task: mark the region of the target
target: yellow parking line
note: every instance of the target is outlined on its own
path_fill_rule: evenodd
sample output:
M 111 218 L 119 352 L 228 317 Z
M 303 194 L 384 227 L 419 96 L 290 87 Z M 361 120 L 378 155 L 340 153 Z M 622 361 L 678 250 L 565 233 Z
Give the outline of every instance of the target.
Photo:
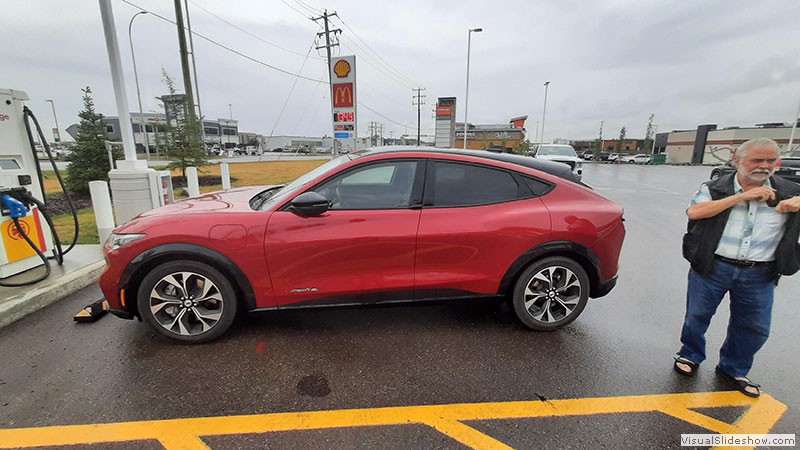
M 766 434 L 787 409 L 786 405 L 763 393 L 759 399 L 748 398 L 737 391 L 725 392 L 687 393 L 596 398 L 567 399 L 546 401 L 526 401 L 412 406 L 323 411 L 272 413 L 266 414 L 162 420 L 32 428 L 0 429 L 0 448 L 4 448 L 88 444 L 158 439 L 167 450 L 204 450 L 208 448 L 200 438 L 206 436 L 264 433 L 278 431 L 390 425 L 421 424 L 427 425 L 463 444 L 475 449 L 508 449 L 507 445 L 463 423 L 476 420 L 506 419 L 658 411 L 718 433 Z M 747 410 L 734 424 L 728 424 L 692 410 L 697 408 L 720 407 L 724 406 L 747 406 Z

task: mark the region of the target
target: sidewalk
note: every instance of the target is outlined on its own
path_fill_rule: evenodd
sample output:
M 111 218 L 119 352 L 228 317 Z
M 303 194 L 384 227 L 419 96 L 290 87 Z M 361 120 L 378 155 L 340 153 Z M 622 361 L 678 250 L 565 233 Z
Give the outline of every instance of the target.
M 51 273 L 48 278 L 30 286 L 14 287 L 0 287 L 0 328 L 4 327 L 25 316 L 49 305 L 68 295 L 97 282 L 98 277 L 105 265 L 102 254 L 100 245 L 76 245 L 71 251 L 64 256 L 64 264 L 59 266 L 55 261 L 51 260 Z M 3 280 L 9 282 L 20 282 L 38 277 L 44 270 L 43 265 Z M 94 298 L 86 300 L 99 300 Z

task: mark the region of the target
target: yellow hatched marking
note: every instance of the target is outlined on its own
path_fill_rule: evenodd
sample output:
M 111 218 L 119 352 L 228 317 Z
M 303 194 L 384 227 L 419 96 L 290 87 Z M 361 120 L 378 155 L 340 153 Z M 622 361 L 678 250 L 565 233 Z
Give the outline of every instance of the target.
M 658 411 L 718 433 L 767 434 L 788 407 L 765 393 L 758 399 L 749 398 L 736 391 L 726 392 L 687 393 L 539 401 L 527 401 L 414 406 L 322 411 L 274 413 L 265 414 L 80 425 L 57 426 L 33 428 L 0 429 L 0 448 L 6 448 L 104 443 L 157 439 L 167 450 L 204 450 L 208 448 L 199 437 L 203 436 L 249 434 L 283 431 L 350 427 L 423 424 L 475 449 L 507 449 L 507 445 L 463 423 L 465 421 L 563 416 Z M 725 423 L 689 409 L 745 405 L 749 409 L 733 424 Z

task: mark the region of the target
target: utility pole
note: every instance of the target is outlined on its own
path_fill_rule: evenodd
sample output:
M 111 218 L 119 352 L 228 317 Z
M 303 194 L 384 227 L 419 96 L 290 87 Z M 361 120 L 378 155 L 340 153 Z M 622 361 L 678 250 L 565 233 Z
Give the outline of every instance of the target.
M 189 35 L 189 47 L 191 55 L 192 65 L 192 71 L 194 79 L 194 90 L 198 115 L 199 117 L 199 129 L 201 141 L 201 145 L 205 148 L 205 128 L 203 124 L 203 117 L 201 105 L 199 85 L 197 78 L 197 73 L 195 57 L 195 52 L 193 44 L 193 39 L 188 4 L 188 0 L 184 0 L 184 6 L 186 17 L 187 30 Z
M 601 121 L 599 133 L 599 139 L 601 144 L 600 148 L 600 152 L 603 152 L 604 150 L 603 130 L 604 121 Z M 596 156 L 599 158 L 599 152 Z
M 174 4 L 176 17 L 176 23 L 178 31 L 178 38 L 183 80 L 185 92 L 187 111 L 190 121 L 194 122 L 195 118 L 195 112 L 193 96 L 193 92 L 190 69 L 188 58 L 188 53 L 181 2 L 180 0 L 174 0 Z
M 422 88 L 412 88 L 412 91 L 416 91 L 416 96 L 412 98 L 412 105 L 417 107 L 418 116 L 417 125 L 417 146 L 421 145 L 420 144 L 421 132 L 421 106 L 424 105 L 424 100 L 426 96 L 420 94 L 426 89 Z
M 332 44 L 330 36 L 332 32 L 335 38 L 337 34 L 341 33 L 341 29 L 335 29 L 331 30 L 329 26 L 329 18 L 337 15 L 336 11 L 330 14 L 329 15 L 325 9 L 323 15 L 315 18 L 313 17 L 310 19 L 315 22 L 320 20 L 324 20 L 324 32 L 317 33 L 318 38 L 324 34 L 326 44 L 323 46 L 316 46 L 317 50 L 324 48 L 326 49 L 327 59 L 327 71 L 329 79 L 329 93 L 331 112 L 333 111 L 334 107 L 333 89 L 331 75 L 331 47 L 340 45 L 336 42 Z M 333 153 L 336 154 L 336 141 L 334 138 L 334 144 Z

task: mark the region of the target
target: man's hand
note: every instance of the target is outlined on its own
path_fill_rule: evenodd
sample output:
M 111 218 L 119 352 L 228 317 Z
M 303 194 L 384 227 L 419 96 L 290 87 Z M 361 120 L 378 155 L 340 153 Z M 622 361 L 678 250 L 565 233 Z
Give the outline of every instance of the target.
M 753 188 L 743 192 L 740 195 L 742 200 L 749 201 L 762 201 L 766 202 L 770 200 L 776 200 L 776 195 L 775 190 L 769 187 L 765 186 Z
M 781 212 L 797 212 L 800 208 L 800 196 L 796 196 L 789 199 L 783 200 L 776 205 L 776 211 Z

